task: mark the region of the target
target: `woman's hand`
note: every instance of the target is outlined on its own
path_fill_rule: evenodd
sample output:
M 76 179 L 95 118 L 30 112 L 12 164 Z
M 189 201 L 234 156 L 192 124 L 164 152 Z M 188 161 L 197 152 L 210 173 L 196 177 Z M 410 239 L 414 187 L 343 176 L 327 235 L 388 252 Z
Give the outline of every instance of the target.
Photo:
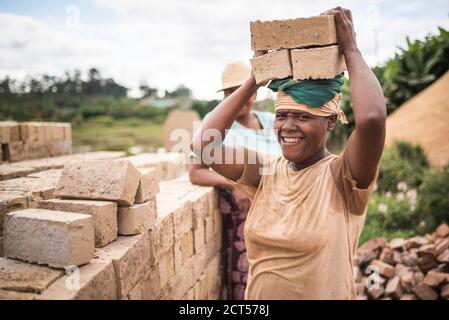
M 259 57 L 268 53 L 268 50 L 255 50 L 253 56 L 253 58 L 255 58 Z M 265 86 L 269 83 L 269 81 L 265 81 L 255 85 L 259 88 Z M 254 82 L 255 80 L 255 79 L 253 71 L 251 69 L 251 77 L 254 78 Z
M 339 47 L 343 54 L 353 50 L 358 51 L 356 40 L 356 35 L 353 27 L 352 14 L 350 10 L 339 7 L 337 7 L 324 12 L 320 15 L 333 15 L 335 18 L 337 35 Z

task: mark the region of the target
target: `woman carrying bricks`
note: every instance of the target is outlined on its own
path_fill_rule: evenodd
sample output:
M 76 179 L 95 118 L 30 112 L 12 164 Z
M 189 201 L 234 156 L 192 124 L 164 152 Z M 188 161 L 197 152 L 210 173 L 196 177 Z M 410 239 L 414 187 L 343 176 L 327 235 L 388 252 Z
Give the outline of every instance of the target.
M 247 280 L 248 264 L 243 236 L 243 228 L 250 205 L 250 201 L 237 185 L 233 185 L 218 173 L 213 171 L 204 163 L 189 164 L 189 175 L 192 183 L 205 186 L 219 187 L 219 198 L 220 210 L 223 216 L 224 236 L 225 243 L 226 275 L 225 283 L 226 291 L 226 299 L 231 300 L 243 300 Z M 255 111 L 251 109 L 256 96 L 256 90 L 252 95 L 241 107 L 223 143 L 229 147 L 238 146 L 255 149 L 255 151 L 281 153 L 276 137 L 271 129 L 274 122 L 274 114 L 270 112 Z M 222 88 L 218 91 L 224 91 L 224 100 L 240 87 L 251 74 L 251 69 L 244 64 L 238 62 L 229 64 L 224 69 L 222 75 Z M 263 129 L 268 129 L 264 133 Z
M 292 82 L 288 79 L 274 81 L 268 86 L 278 92 L 275 104 L 275 121 L 274 126 L 283 156 L 271 157 L 247 148 L 230 148 L 201 135 L 209 129 L 214 129 L 223 137 L 242 107 L 258 88 L 253 76 L 211 112 L 193 141 L 193 151 L 197 145 L 202 152 L 210 145 L 214 146 L 215 163 L 211 164 L 212 169 L 236 184 L 246 186 L 253 198 L 244 229 L 245 240 L 250 267 L 245 299 L 354 299 L 356 294 L 353 270 L 353 258 L 364 223 L 367 203 L 377 179 L 380 158 L 384 147 L 386 109 L 380 85 L 358 50 L 350 11 L 338 7 L 324 13 L 335 16 L 338 43 L 345 58 L 350 80 L 351 96 L 355 120 L 355 128 L 348 140 L 343 151 L 338 155 L 332 154 L 326 149 L 326 139 L 338 120 L 346 122 L 340 107 L 341 76 L 328 80 L 312 80 Z M 225 161 L 225 155 L 238 154 L 243 151 L 244 161 Z

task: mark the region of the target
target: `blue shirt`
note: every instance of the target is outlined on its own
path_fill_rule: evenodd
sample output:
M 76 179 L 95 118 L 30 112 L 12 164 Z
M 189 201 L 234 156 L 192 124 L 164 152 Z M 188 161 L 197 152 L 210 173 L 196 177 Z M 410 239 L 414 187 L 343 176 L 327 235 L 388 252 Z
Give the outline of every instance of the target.
M 233 124 L 227 132 L 225 139 L 223 142 L 226 146 L 240 146 L 260 152 L 276 154 L 282 154 L 282 152 L 276 136 L 274 132 L 273 127 L 275 117 L 273 113 L 269 112 L 255 111 L 251 111 L 258 119 L 264 129 L 256 130 L 248 128 L 236 121 Z

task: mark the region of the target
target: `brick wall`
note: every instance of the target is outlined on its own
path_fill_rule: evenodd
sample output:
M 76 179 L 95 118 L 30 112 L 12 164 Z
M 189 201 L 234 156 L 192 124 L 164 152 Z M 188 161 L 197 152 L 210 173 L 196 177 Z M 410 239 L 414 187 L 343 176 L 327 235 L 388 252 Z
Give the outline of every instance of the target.
M 3 217 L 10 212 L 5 222 L 4 251 L 0 260 L 0 299 L 220 299 L 222 290 L 222 270 L 221 247 L 222 231 L 221 216 L 218 210 L 218 195 L 214 188 L 195 186 L 190 183 L 182 162 L 182 156 L 174 154 L 143 154 L 125 159 L 139 170 L 142 177 L 138 187 L 145 195 L 141 195 L 138 202 L 128 206 L 110 199 L 96 199 L 82 200 L 70 197 L 71 190 L 63 199 L 54 199 L 61 175 L 70 174 L 59 169 L 35 172 L 27 176 L 0 182 L 0 200 Z M 35 228 L 46 224 L 72 248 L 68 257 L 61 248 L 50 249 L 46 243 L 50 237 L 40 236 L 39 245 L 33 244 Z M 88 263 L 83 262 L 91 247 L 96 246 Z M 120 230 L 120 215 L 126 219 L 127 228 Z M 29 186 L 19 188 L 18 179 L 30 182 Z M 141 185 L 145 181 L 154 186 L 157 179 L 160 186 L 147 188 Z M 108 188 L 105 193 L 120 194 L 119 190 Z M 66 269 L 65 262 L 80 265 Z M 85 250 L 77 251 L 81 242 Z M 30 247 L 35 248 L 32 254 L 26 250 Z M 135 186 L 120 184 L 134 190 Z M 26 230 L 28 237 L 19 236 Z M 81 176 L 78 186 L 84 183 Z M 119 215 L 118 221 L 110 218 Z

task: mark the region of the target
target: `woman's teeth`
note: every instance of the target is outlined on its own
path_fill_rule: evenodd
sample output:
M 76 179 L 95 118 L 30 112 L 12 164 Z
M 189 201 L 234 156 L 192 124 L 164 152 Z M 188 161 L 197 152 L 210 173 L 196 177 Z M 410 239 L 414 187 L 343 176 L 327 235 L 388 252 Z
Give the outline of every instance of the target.
M 299 143 L 301 139 L 296 137 L 282 137 L 282 141 L 285 143 L 293 144 L 298 143 Z

